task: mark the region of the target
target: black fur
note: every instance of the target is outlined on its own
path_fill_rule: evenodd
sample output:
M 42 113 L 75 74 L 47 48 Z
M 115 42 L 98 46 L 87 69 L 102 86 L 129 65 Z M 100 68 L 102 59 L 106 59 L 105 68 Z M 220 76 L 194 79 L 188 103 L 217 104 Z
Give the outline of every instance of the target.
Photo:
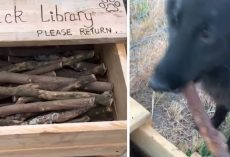
M 167 14 L 169 26 L 169 45 L 166 54 L 154 71 L 154 72 L 150 79 L 150 87 L 158 91 L 170 91 L 181 88 L 190 81 L 200 81 L 202 84 L 204 89 L 215 101 L 217 105 L 216 113 L 212 119 L 214 126 L 218 127 L 225 118 L 226 115 L 230 109 L 230 15 L 230 0 L 168 0 L 167 7 Z M 230 138 L 228 142 L 230 148 Z

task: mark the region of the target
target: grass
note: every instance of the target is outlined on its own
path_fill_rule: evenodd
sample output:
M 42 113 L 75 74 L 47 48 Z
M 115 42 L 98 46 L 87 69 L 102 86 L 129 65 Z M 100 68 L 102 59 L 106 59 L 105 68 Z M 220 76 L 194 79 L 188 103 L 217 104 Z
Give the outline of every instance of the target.
M 191 149 L 189 149 L 186 151 L 186 155 L 190 157 L 193 153 L 197 152 L 198 153 L 203 157 L 213 157 L 207 147 L 205 143 L 203 142 L 205 141 L 201 141 L 197 146 Z
M 132 13 L 132 19 L 134 19 L 139 21 L 143 21 L 149 14 L 149 9 L 150 9 L 148 4 L 148 0 L 131 0 L 132 11 L 133 15 Z
M 137 43 L 144 39 L 145 38 L 152 35 L 152 34 L 159 26 L 164 24 L 165 21 L 160 19 L 164 16 L 161 15 L 164 15 L 164 11 L 162 9 L 162 5 L 164 1 L 165 0 L 131 0 L 130 2 L 130 6 L 131 14 L 130 12 L 131 22 L 131 38 L 132 38 L 131 42 L 133 43 Z

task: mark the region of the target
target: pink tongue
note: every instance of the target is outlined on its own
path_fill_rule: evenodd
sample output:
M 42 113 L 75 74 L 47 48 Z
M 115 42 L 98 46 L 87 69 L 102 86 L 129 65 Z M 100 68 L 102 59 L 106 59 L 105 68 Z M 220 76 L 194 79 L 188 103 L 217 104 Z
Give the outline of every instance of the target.
M 196 124 L 200 131 L 200 133 L 203 137 L 206 142 L 207 143 L 210 150 L 213 154 L 216 157 L 230 157 L 230 155 L 228 152 L 227 146 L 224 141 L 221 137 L 218 131 L 213 127 L 209 118 L 205 111 L 201 101 L 197 92 L 195 86 L 193 82 L 190 82 L 184 87 L 183 92 L 187 100 L 187 104 L 192 114 L 194 120 Z

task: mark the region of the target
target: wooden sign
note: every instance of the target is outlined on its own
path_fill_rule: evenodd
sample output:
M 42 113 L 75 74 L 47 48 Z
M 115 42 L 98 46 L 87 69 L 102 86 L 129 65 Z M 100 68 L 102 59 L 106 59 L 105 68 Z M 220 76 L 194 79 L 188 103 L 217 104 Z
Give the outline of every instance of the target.
M 123 41 L 126 39 L 126 31 L 127 27 L 126 22 L 126 12 L 124 7 L 123 0 L 0 0 L 0 46 L 12 46 L 39 45 L 78 44 L 107 43 Z

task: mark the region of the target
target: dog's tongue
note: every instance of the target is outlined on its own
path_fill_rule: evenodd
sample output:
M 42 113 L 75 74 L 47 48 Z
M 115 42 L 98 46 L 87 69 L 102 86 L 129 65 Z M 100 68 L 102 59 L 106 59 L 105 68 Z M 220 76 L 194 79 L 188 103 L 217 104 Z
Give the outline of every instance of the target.
M 221 136 L 219 132 L 213 127 L 209 118 L 205 111 L 198 94 L 196 90 L 195 86 L 193 82 L 190 82 L 184 87 L 182 91 L 185 96 L 186 97 L 188 106 L 192 114 L 194 120 L 196 124 L 199 129 L 201 134 L 205 140 L 210 150 L 213 154 L 216 157 L 230 157 L 230 155 L 228 152 L 227 146 Z

